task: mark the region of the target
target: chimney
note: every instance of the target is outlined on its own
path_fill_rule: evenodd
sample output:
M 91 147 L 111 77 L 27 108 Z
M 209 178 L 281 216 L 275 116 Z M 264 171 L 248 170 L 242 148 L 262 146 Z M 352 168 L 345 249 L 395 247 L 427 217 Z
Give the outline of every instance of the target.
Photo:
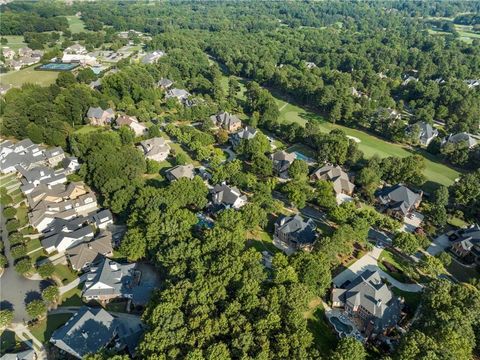
M 88 333 L 84 330 L 82 330 L 82 335 L 86 340 L 88 337 Z

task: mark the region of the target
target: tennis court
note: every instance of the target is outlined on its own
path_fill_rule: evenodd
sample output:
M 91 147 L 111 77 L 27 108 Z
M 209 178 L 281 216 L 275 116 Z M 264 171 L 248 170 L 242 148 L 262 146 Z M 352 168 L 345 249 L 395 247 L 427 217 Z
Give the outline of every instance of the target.
M 38 66 L 35 70 L 48 71 L 69 71 L 77 67 L 78 65 L 79 64 L 61 63 L 49 63 Z

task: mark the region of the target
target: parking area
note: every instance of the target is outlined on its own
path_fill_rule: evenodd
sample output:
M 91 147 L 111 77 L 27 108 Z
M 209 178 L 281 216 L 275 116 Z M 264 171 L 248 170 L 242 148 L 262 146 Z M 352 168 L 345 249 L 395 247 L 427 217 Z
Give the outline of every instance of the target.
M 404 217 L 403 221 L 404 223 L 403 228 L 402 230 L 406 232 L 413 233 L 417 227 L 418 228 L 420 226 L 425 216 L 420 213 L 415 211 L 410 214 Z

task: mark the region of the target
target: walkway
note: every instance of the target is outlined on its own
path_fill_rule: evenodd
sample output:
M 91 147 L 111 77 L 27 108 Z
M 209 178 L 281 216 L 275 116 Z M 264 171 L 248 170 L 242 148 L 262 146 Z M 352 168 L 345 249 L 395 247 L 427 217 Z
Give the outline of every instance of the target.
M 87 274 L 83 274 L 83 275 L 77 278 L 71 282 L 66 285 L 59 287 L 59 290 L 60 294 L 63 294 L 75 288 L 81 283 L 85 281 L 87 277 Z
M 34 349 L 37 355 L 37 360 L 47 359 L 47 355 L 44 347 L 42 343 L 36 338 L 33 335 L 27 327 L 21 324 L 13 324 L 8 328 L 15 333 L 18 338 L 24 342 L 29 346 Z M 32 345 L 33 342 L 33 347 Z
M 377 261 L 383 249 L 377 246 L 376 245 L 373 249 L 358 260 L 347 269 L 342 272 L 333 279 L 333 283 L 338 287 L 348 281 L 351 281 L 366 270 L 378 271 L 381 277 L 400 290 L 408 292 L 421 292 L 423 289 L 423 285 L 419 284 L 408 284 L 400 282 L 379 268 Z

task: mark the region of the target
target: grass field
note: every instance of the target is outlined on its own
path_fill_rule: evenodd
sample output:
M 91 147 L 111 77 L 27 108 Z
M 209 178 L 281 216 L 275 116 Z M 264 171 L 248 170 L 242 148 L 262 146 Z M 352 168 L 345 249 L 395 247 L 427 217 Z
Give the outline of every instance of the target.
M 72 33 L 78 33 L 87 31 L 89 30 L 85 30 L 84 22 L 79 17 L 75 16 L 66 16 L 67 19 L 69 24 L 69 28 Z
M 459 35 L 459 39 L 465 42 L 470 44 L 475 39 L 480 39 L 480 34 L 472 31 L 472 26 L 454 24 L 455 28 Z M 428 31 L 431 35 L 444 36 L 448 35 L 452 35 L 452 33 L 436 29 L 429 29 Z
M 43 86 L 48 86 L 54 83 L 58 76 L 58 72 L 48 71 L 35 71 L 34 68 L 39 65 L 37 64 L 18 71 L 11 71 L 4 74 L 0 74 L 0 83 L 3 85 L 11 85 L 15 87 L 19 87 L 24 84 L 27 83 L 37 84 Z
M 103 128 L 101 127 L 89 125 L 85 125 L 80 127 L 73 132 L 76 134 L 85 134 L 93 132 L 102 130 Z
M 306 124 L 307 120 L 317 121 L 322 131 L 328 132 L 334 129 L 340 129 L 344 131 L 346 135 L 354 137 L 360 140 L 359 149 L 362 150 L 367 158 L 371 157 L 375 154 L 383 158 L 390 156 L 405 157 L 416 153 L 412 150 L 408 149 L 402 145 L 388 142 L 366 132 L 336 124 L 332 124 L 319 115 L 278 98 L 276 98 L 277 105 L 280 111 L 279 119 L 283 122 L 296 122 L 302 125 Z M 429 181 L 445 185 L 451 185 L 455 179 L 459 177 L 459 172 L 441 163 L 433 156 L 421 150 L 421 153 L 425 159 L 426 167 L 423 173 Z
M 54 331 L 63 325 L 67 322 L 67 320 L 71 318 L 73 314 L 54 314 L 46 316 L 48 317 L 41 321 L 30 328 L 31 333 L 41 342 L 43 343 L 49 339 Z
M 9 35 L 5 36 L 2 36 L 2 38 L 6 38 L 8 41 L 9 42 L 5 45 L 1 45 L 3 46 L 6 46 L 10 48 L 15 51 L 23 47 L 26 47 L 26 43 L 24 41 L 24 37 L 21 35 Z

